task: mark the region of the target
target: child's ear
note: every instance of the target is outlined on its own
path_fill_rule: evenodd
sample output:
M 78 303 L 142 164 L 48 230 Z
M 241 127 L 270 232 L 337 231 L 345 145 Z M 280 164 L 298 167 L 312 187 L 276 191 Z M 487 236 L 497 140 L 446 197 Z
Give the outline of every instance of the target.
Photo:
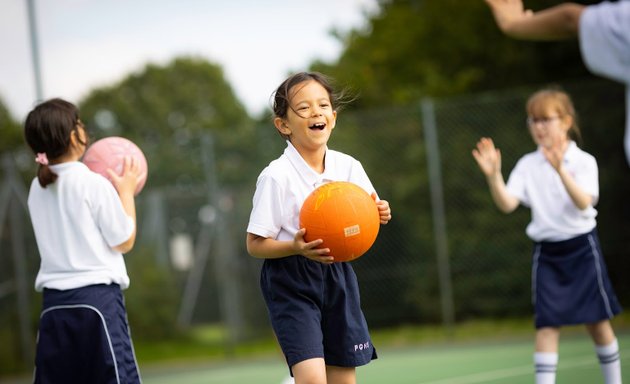
M 76 148 L 83 148 L 87 146 L 85 139 L 81 137 L 81 135 L 78 130 L 74 130 L 70 132 L 70 143 L 69 147 Z
M 333 123 L 331 129 L 334 129 L 336 125 L 337 111 L 335 110 L 333 110 Z
M 72 146 L 76 146 L 79 142 L 78 131 L 76 130 L 72 130 L 70 133 L 70 143 Z
M 282 118 L 278 117 L 277 116 L 274 120 L 274 124 L 277 130 L 282 134 L 288 136 L 291 134 L 291 131 L 287 124 L 286 124 Z

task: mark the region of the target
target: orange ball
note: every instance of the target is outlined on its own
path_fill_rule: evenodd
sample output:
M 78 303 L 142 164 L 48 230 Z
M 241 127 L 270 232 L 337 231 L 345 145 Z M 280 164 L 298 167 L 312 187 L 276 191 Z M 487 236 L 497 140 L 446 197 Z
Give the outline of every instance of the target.
M 348 182 L 331 182 L 323 185 L 314 190 L 305 200 L 300 211 L 300 228 L 306 228 L 304 239 L 308 242 L 318 239 L 323 239 L 323 244 L 318 248 L 330 248 L 330 254 L 337 261 L 351 261 L 363 255 L 373 244 L 378 234 L 380 226 L 380 219 L 376 203 L 366 191 L 355 184 Z

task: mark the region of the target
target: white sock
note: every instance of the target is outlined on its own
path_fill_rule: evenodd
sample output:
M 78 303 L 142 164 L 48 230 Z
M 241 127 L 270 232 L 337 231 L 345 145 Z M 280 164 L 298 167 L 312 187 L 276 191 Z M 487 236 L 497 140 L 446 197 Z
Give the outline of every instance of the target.
M 558 354 L 554 353 L 537 352 L 534 354 L 535 374 L 535 384 L 555 384 L 557 366 L 558 364 Z
M 621 375 L 621 368 L 619 350 L 618 342 L 616 338 L 613 342 L 606 346 L 596 346 L 595 348 L 603 375 L 605 384 L 622 384 Z

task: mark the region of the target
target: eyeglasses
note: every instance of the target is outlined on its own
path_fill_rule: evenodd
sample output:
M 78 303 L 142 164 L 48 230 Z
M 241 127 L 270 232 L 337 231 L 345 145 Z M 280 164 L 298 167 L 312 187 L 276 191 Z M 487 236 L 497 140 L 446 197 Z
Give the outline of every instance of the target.
M 530 116 L 526 120 L 527 125 L 531 127 L 533 127 L 539 124 L 543 126 L 543 127 L 547 127 L 551 125 L 555 120 L 559 120 L 562 116 L 540 117 L 539 118 Z

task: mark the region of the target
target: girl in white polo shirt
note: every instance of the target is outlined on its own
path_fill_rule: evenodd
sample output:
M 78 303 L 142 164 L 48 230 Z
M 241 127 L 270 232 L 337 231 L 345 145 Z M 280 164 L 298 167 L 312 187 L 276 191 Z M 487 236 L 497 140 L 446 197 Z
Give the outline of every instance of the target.
M 296 383 L 356 383 L 355 367 L 369 363 L 376 355 L 360 305 L 358 282 L 350 262 L 334 262 L 329 249 L 320 249 L 321 238 L 307 243 L 304 239 L 305 229 L 299 227 L 299 211 L 306 197 L 317 187 L 330 181 L 349 181 L 361 186 L 376 199 L 376 192 L 360 162 L 348 155 L 328 149 L 327 143 L 335 126 L 339 101 L 327 78 L 320 74 L 302 72 L 289 77 L 277 89 L 274 95 L 275 128 L 288 143 L 283 155 L 269 164 L 258 177 L 247 233 L 247 249 L 252 256 L 264 259 L 260 282 L 273 328 Z M 386 224 L 392 217 L 387 200 L 377 200 L 381 223 Z
M 129 279 L 122 254 L 131 250 L 135 242 L 136 224 L 134 194 L 139 174 L 139 166 L 131 159 L 125 159 L 122 177 L 110 171 L 114 186 L 104 177 L 91 171 L 79 160 L 85 151 L 88 139 L 84 126 L 74 105 L 61 99 L 53 99 L 37 105 L 27 116 L 24 129 L 25 140 L 36 155 L 36 161 L 39 165 L 37 176 L 29 187 L 28 206 L 41 260 L 40 267 L 35 283 L 36 291 L 43 291 L 43 304 L 38 333 L 34 379 L 34 383 L 140 383 L 121 290 L 129 287 Z
M 619 347 L 609 320 L 621 310 L 608 277 L 596 230 L 595 208 L 599 193 L 597 164 L 594 157 L 580 149 L 570 137 L 580 138 L 575 110 L 568 94 L 557 89 L 543 89 L 531 95 L 526 105 L 528 128 L 538 149 L 522 157 L 512 171 L 506 185 L 501 173 L 501 155 L 490 138 L 481 138 L 473 152 L 473 156 L 486 177 L 493 200 L 502 212 L 511 213 L 520 203 L 531 209 L 532 219 L 525 232 L 533 241 L 532 298 L 535 310 L 536 350 L 534 357 L 537 384 L 554 383 L 558 361 L 558 349 L 560 326 L 584 323 L 594 342 L 606 384 L 621 383 Z

